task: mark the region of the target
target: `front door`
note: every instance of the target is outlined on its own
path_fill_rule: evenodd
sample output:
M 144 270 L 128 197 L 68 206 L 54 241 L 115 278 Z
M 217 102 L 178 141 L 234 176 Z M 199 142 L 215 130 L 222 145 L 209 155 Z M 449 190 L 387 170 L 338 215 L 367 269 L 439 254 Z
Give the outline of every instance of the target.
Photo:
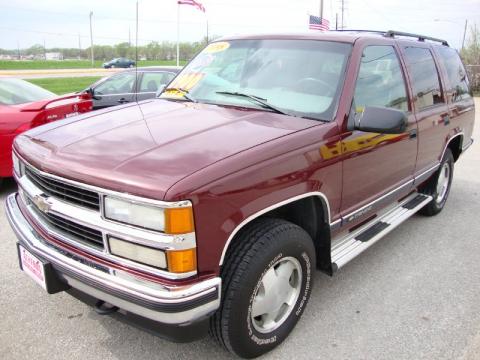
M 397 54 L 396 47 L 389 45 L 369 45 L 364 48 L 355 87 L 353 104 L 355 112 L 361 112 L 365 107 L 370 106 L 393 108 L 404 111 L 408 119 L 408 127 L 407 132 L 400 134 L 384 134 L 365 132 L 354 130 L 344 134 L 342 142 L 342 150 L 344 155 L 343 168 L 343 189 L 341 211 L 345 224 L 353 223 L 357 220 L 365 218 L 368 214 L 407 193 L 411 188 L 417 152 L 416 123 L 415 118 L 410 110 L 404 73 Z
M 135 84 L 135 71 L 127 71 L 115 75 L 98 84 L 94 89 L 94 95 L 96 99 L 93 100 L 93 108 L 98 109 L 127 103 L 135 100 L 134 92 Z

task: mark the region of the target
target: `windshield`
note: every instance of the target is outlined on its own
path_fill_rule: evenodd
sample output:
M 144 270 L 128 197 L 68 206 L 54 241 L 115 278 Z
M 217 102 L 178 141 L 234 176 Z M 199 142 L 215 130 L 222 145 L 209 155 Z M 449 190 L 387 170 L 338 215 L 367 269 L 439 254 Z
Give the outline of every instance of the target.
M 164 91 L 160 97 L 165 98 L 188 99 L 200 102 L 256 108 L 271 111 L 282 112 L 291 115 L 330 121 L 333 117 L 343 81 L 347 61 L 352 45 L 338 42 L 311 40 L 262 40 L 264 39 L 223 41 L 210 44 L 190 63 L 182 71 Z
M 57 97 L 55 94 L 42 88 L 23 80 L 17 79 L 3 78 L 5 79 L 0 79 L 0 103 L 7 105 L 14 105 L 51 99 Z

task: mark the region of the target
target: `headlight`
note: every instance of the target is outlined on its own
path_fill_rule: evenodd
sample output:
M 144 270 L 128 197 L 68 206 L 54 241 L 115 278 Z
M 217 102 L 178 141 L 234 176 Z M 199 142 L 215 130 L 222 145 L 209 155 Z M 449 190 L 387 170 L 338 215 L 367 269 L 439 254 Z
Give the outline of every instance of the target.
M 163 208 L 151 205 L 123 200 L 114 197 L 106 196 L 104 199 L 104 216 L 108 219 L 153 230 L 160 231 L 170 234 L 182 234 L 189 233 L 194 231 L 193 213 L 191 207 L 175 208 Z
M 104 213 L 106 218 L 124 223 L 138 226 L 149 229 L 160 231 L 164 231 L 165 225 L 165 216 L 164 211 L 162 208 L 135 203 L 122 200 L 112 197 L 106 196 L 104 202 Z
M 14 169 L 15 174 L 19 177 L 23 176 L 24 170 L 24 166 L 23 164 L 15 154 L 16 153 L 12 152 L 13 169 Z

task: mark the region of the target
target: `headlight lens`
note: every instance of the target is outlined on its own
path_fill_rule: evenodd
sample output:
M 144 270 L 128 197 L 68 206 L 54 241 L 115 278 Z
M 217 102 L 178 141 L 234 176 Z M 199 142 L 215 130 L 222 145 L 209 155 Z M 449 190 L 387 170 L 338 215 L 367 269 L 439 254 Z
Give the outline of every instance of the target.
M 149 229 L 160 231 L 164 231 L 165 227 L 165 218 L 164 209 L 162 208 L 140 204 L 122 200 L 114 197 L 106 196 L 104 202 L 104 213 L 106 218 L 129 224 L 138 226 Z

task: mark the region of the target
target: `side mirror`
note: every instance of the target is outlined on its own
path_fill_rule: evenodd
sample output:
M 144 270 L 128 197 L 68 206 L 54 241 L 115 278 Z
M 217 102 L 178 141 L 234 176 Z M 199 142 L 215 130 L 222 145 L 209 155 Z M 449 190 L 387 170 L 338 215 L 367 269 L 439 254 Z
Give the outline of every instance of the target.
M 158 88 L 156 92 L 156 97 L 159 97 L 164 90 L 166 86 L 165 84 L 161 84 Z
M 95 96 L 95 92 L 94 88 L 90 87 L 85 90 L 85 92 L 91 95 L 92 99 L 99 100 L 102 98 L 100 97 L 96 95 Z
M 354 122 L 355 122 L 354 128 L 361 131 L 388 134 L 398 134 L 403 133 L 406 131 L 408 123 L 407 118 L 404 112 L 400 110 L 390 108 L 378 107 L 373 107 L 367 106 L 362 113 L 356 114 Z

